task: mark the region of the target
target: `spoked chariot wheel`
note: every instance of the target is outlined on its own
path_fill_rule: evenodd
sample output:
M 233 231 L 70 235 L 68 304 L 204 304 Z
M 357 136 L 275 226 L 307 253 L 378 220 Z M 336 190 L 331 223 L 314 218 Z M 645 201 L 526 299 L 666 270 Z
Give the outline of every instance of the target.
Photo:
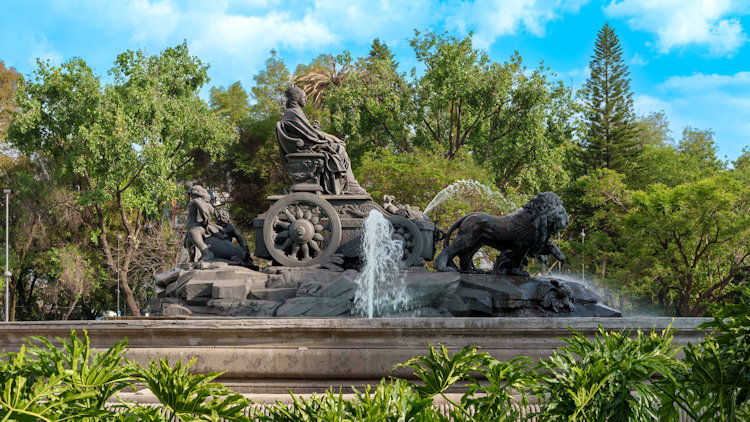
M 336 211 L 330 203 L 316 194 L 298 192 L 286 196 L 275 203 L 267 211 L 263 228 L 263 239 L 270 255 L 281 265 L 291 267 L 302 267 L 325 263 L 338 249 L 342 234 L 341 221 Z
M 387 217 L 394 229 L 392 239 L 402 241 L 403 247 L 402 263 L 403 267 L 409 267 L 415 264 L 422 252 L 423 246 L 423 239 L 420 231 L 414 222 L 404 217 L 398 216 Z

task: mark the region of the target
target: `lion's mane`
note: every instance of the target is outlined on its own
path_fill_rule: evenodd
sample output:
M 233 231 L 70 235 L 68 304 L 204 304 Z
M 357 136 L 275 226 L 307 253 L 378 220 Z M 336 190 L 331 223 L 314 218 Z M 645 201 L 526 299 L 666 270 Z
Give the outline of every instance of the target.
M 562 206 L 562 200 L 553 192 L 541 192 L 521 207 L 526 211 L 531 214 L 531 221 L 534 226 L 535 240 L 530 249 L 535 252 L 540 250 L 548 242 L 549 238 L 562 228 L 559 222 L 553 217 L 554 211 L 558 206 Z

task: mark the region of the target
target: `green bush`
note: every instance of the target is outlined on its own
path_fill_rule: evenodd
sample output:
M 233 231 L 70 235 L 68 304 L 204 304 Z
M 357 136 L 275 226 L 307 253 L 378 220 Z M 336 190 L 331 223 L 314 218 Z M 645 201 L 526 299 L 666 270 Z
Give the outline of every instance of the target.
M 368 385 L 362 392 L 354 389 L 355 397 L 351 400 L 345 400 L 341 392 L 330 390 L 323 395 L 312 395 L 309 400 L 292 396 L 293 402 L 291 406 L 282 403 L 278 403 L 270 409 L 269 415 L 265 415 L 258 411 L 254 417 L 258 420 L 281 422 L 296 422 L 300 421 L 321 422 L 355 421 L 388 422 L 436 422 L 449 420 L 432 407 L 432 399 L 420 397 L 406 381 L 396 379 L 389 382 L 383 379 L 374 390 Z
M 58 349 L 49 340 L 39 337 L 32 337 L 42 345 L 36 345 L 30 341 L 19 352 L 6 354 L 8 361 L 0 359 L 0 421 L 98 421 L 114 415 L 112 411 L 105 409 L 104 405 L 113 395 L 129 385 L 132 366 L 124 361 L 122 356 L 127 340 L 120 341 L 104 353 L 96 353 L 92 351 L 86 331 L 80 340 L 73 330 L 69 340 L 58 338 L 61 345 Z
M 244 414 L 245 409 L 250 402 L 242 396 L 232 391 L 223 385 L 211 382 L 221 374 L 214 372 L 203 374 L 194 374 L 189 371 L 195 359 L 184 365 L 179 360 L 174 366 L 170 366 L 167 357 L 157 362 L 152 360 L 147 368 L 137 367 L 138 380 L 144 383 L 160 402 L 162 406 L 157 413 L 167 420 L 177 419 L 181 421 L 209 421 L 213 422 L 224 421 L 240 422 L 250 420 Z
M 681 409 L 696 421 L 746 421 L 750 419 L 750 288 L 741 286 L 738 290 L 738 299 L 736 303 L 713 307 L 714 319 L 701 325 L 701 328 L 712 328 L 714 332 L 697 345 L 688 345 L 685 350 L 684 365 L 676 375 L 675 383 L 662 383 L 661 387 L 663 391 L 665 405 L 662 414 L 664 421 L 678 421 L 677 408 Z
M 639 330 L 632 339 L 629 331 L 618 332 L 607 332 L 599 325 L 599 333 L 593 341 L 574 330 L 572 338 L 563 340 L 569 345 L 559 349 L 549 359 L 541 361 L 538 366 L 540 382 L 534 390 L 541 404 L 541 412 L 539 416 L 548 421 L 661 421 L 657 412 L 660 403 L 658 389 L 649 382 L 658 376 L 670 379 L 681 364 L 675 357 L 680 348 L 673 341 L 673 330 L 669 329 L 657 334 L 653 329 L 648 335 Z

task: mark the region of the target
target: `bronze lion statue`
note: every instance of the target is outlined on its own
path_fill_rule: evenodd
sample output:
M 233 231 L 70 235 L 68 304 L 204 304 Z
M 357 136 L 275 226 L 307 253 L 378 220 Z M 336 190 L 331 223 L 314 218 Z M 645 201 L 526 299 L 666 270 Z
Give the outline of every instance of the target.
M 528 264 L 528 256 L 546 261 L 546 255 L 552 255 L 560 261 L 565 261 L 565 256 L 557 246 L 549 243 L 549 239 L 569 224 L 569 218 L 560 198 L 554 192 L 544 192 L 539 194 L 513 213 L 499 217 L 481 213 L 468 214 L 453 224 L 445 236 L 444 248 L 435 261 L 435 267 L 438 271 L 481 272 L 473 264 L 473 256 L 481 247 L 487 245 L 501 251 L 492 273 L 511 275 L 529 275 L 523 268 Z M 458 229 L 454 242 L 449 243 L 451 234 Z M 456 267 L 452 259 L 459 257 L 460 267 Z

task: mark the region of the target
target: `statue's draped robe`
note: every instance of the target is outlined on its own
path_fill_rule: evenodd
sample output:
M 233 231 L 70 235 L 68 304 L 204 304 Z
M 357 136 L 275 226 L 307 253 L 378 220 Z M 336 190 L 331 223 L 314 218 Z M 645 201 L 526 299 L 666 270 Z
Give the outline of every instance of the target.
M 214 209 L 212 205 L 200 198 L 193 198 L 188 204 L 188 218 L 187 223 L 188 231 L 200 232 L 202 237 L 206 238 L 221 231 L 221 227 L 211 222 L 211 218 L 214 213 Z
M 300 107 L 296 105 L 285 110 L 282 117 L 281 128 L 288 137 L 301 139 L 304 143 L 304 147 L 299 152 L 308 151 L 325 154 L 324 165 L 324 170 L 321 176 L 321 183 L 324 193 L 331 194 L 366 194 L 365 190 L 361 187 L 354 177 L 351 168 L 350 160 L 344 146 L 343 142 L 334 136 L 316 129 L 311 124 Z

